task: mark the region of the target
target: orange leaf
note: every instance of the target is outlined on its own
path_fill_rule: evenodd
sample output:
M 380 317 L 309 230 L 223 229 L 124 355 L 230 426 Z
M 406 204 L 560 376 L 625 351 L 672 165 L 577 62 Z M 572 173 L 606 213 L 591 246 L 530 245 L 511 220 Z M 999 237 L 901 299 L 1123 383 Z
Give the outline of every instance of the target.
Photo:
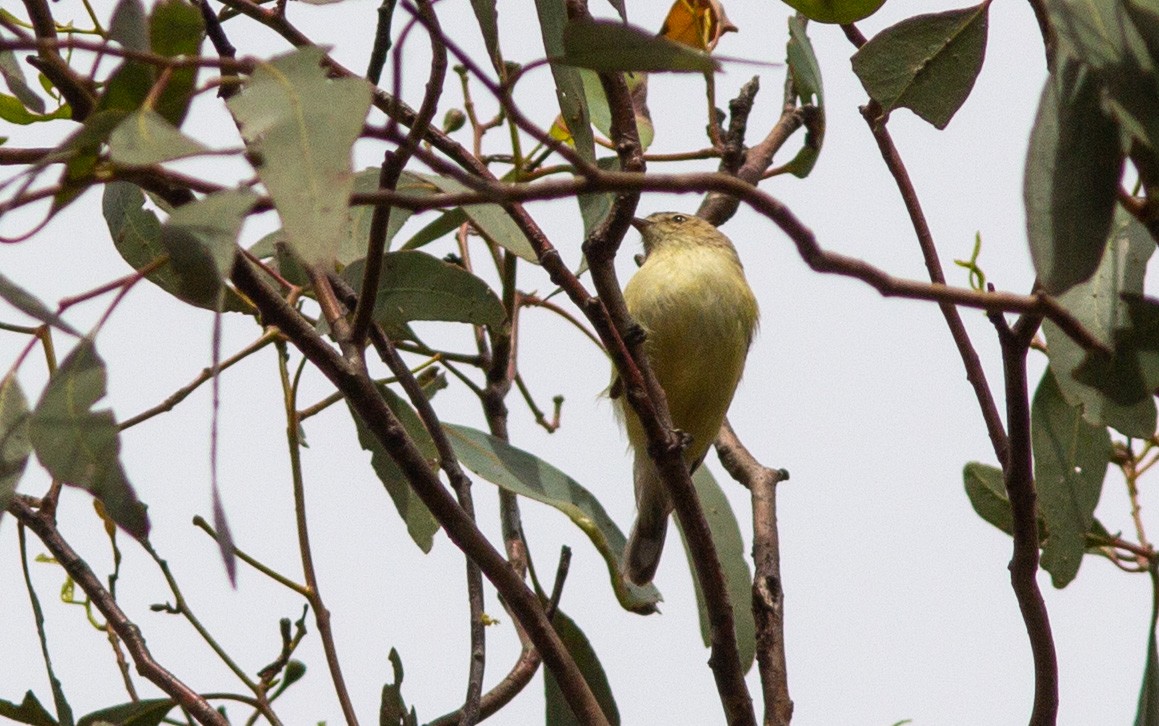
M 739 30 L 728 19 L 720 0 L 675 0 L 659 33 L 663 37 L 703 51 L 713 51 L 723 33 Z

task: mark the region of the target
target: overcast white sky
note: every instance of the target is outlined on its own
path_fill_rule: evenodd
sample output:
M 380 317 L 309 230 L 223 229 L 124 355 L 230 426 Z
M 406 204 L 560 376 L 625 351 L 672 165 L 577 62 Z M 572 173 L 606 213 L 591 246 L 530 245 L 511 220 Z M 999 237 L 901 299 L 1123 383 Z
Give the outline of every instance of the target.
M 763 311 L 762 328 L 730 415 L 737 432 L 763 463 L 791 470 L 779 498 L 789 677 L 797 725 L 889 725 L 905 718 L 924 726 L 1024 724 L 1032 704 L 1030 651 L 1007 576 L 1010 540 L 972 513 L 960 475 L 967 460 L 995 463 L 972 393 L 936 306 L 882 298 L 862 283 L 811 273 L 772 223 L 744 210 L 723 229 L 736 242 Z M 305 423 L 310 447 L 303 453 L 316 558 L 352 694 L 364 723 L 373 722 L 392 646 L 406 665 L 405 696 L 425 722 L 459 705 L 467 676 L 466 611 L 462 557 L 443 534 L 425 557 L 412 543 L 357 444 L 348 413 L 340 405 Z M 1037 27 L 1026 1 L 994 2 L 986 63 L 971 98 L 941 133 L 903 110 L 889 124 L 922 198 L 951 283 L 967 284 L 950 260 L 969 256 L 976 230 L 983 236 L 981 264 L 998 288 L 1025 293 L 1033 278 L 1025 239 L 1020 182 L 1028 135 L 1045 72 Z M 584 535 L 556 510 L 526 501 L 523 522 L 541 573 L 551 571 L 562 543 L 575 552 L 561 607 L 584 629 L 604 663 L 625 725 L 721 723 L 721 711 L 700 639 L 690 578 L 674 535 L 655 582 L 665 597 L 662 616 L 642 617 L 621 610 L 612 596 L 603 563 Z M 194 610 L 251 674 L 278 652 L 277 619 L 301 614 L 300 599 L 243 566 L 236 592 L 225 579 L 214 544 L 188 523 L 194 514 L 209 515 L 209 395 L 205 388 L 171 413 L 125 432 L 122 459 L 153 520 L 153 542 L 172 566 Z M 825 83 L 829 127 L 820 161 L 809 179 L 777 178 L 762 186 L 791 206 L 826 247 L 864 258 L 896 274 L 924 280 L 925 271 L 903 207 L 857 107 L 867 98 L 848 65 L 853 49 L 836 26 L 810 26 Z M 625 443 L 600 392 L 607 384 L 607 364 L 583 337 L 542 310 L 526 310 L 521 322 L 520 368 L 542 407 L 564 394 L 563 429 L 548 436 L 512 395 L 511 439 L 584 483 L 626 531 L 634 511 Z M 1145 653 L 1150 593 L 1146 577 L 1125 575 L 1103 560 L 1087 559 L 1075 583 L 1059 592 L 1041 577 L 1060 655 L 1063 726 L 1127 723 L 1133 718 Z M 223 376 L 221 488 L 238 546 L 292 577 L 300 578 L 276 363 L 271 348 Z M 162 400 L 208 365 L 211 318 L 144 284 L 137 287 L 97 340 L 110 369 L 110 403 L 121 420 Z M 127 273 L 109 240 L 94 189 L 29 243 L 4 247 L 0 269 L 50 302 Z M 126 555 L 118 595 L 158 658 L 200 691 L 232 689 L 229 673 L 183 621 L 147 607 L 171 599 L 159 574 L 136 545 L 121 537 Z M 107 645 L 79 611 L 56 602 L 62 572 L 38 563 L 32 569 L 47 613 L 55 662 L 77 715 L 124 699 Z M 0 698 L 19 701 L 26 688 L 51 701 L 19 572 L 14 521 L 0 521 L 1 650 Z M 365 68 L 377 1 L 352 0 L 325 8 L 290 3 L 290 19 L 352 68 Z M 656 76 L 649 86 L 657 153 L 703 147 L 702 82 L 697 76 Z M 740 33 L 725 36 L 718 53 L 764 61 L 782 61 L 789 8 L 774 0 L 725 5 Z M 286 724 L 341 722 L 311 618 L 311 635 L 299 653 L 310 671 L 279 703 Z M 754 142 L 779 113 L 784 69 L 727 64 L 717 81 L 720 106 L 755 72 L 764 87 L 750 123 Z M 111 560 L 86 494 L 70 489 L 61 504 L 62 530 L 100 574 Z M 530 0 L 500 2 L 503 48 L 513 60 L 542 57 Z M 487 611 L 502 622 L 488 630 L 488 687 L 506 673 L 519 650 L 510 620 L 488 588 Z M 530 207 L 568 260 L 577 260 L 582 227 L 573 203 Z M 216 98 L 200 97 L 184 130 L 213 145 L 236 146 L 236 133 Z M 993 330 L 980 311 L 962 313 L 1001 401 L 1000 360 Z M 860 27 L 869 35 L 907 16 L 960 6 L 943 0 L 893 0 Z M 443 0 L 438 7 L 445 28 L 470 49 L 481 47 L 466 0 Z M 484 427 L 479 408 L 461 385 L 435 399 L 443 420 Z M 1111 473 L 1097 515 L 1112 531 L 1131 526 L 1121 478 Z M 226 25 L 242 53 L 281 53 L 285 43 L 244 20 Z M 519 96 L 533 117 L 547 127 L 557 111 L 545 68 Z M 491 722 L 520 725 L 543 721 L 539 680 Z M 407 50 L 407 99 L 416 103 L 428 68 L 425 41 L 415 35 Z M 0 127 L 13 146 L 49 144 L 73 128 L 63 123 L 39 128 Z M 474 493 L 482 527 L 498 541 L 496 489 L 477 479 Z M 231 315 L 224 326 L 227 355 L 260 334 L 250 319 Z M 628 3 L 631 21 L 655 30 L 663 20 L 667 1 Z M 182 165 L 191 172 L 242 179 L 246 168 L 219 159 Z M 646 195 L 640 212 L 696 208 L 699 198 Z M 43 365 L 33 358 L 21 368 L 20 381 L 33 400 L 44 383 Z M 747 530 L 748 498 L 708 459 Z M 330 392 L 319 374 L 306 373 L 302 405 Z M 91 302 L 68 315 L 82 329 L 98 318 L 104 305 Z M 271 214 L 246 224 L 247 245 L 277 225 Z M 53 4 L 58 19 L 86 24 L 79 2 Z M 546 276 L 524 267 L 521 289 L 550 291 Z M 357 167 L 377 164 L 383 148 L 360 141 Z M 2 334 L 0 361 L 11 361 L 25 340 Z M 46 476 L 33 465 L 20 490 L 40 492 Z M 628 237 L 620 269 L 626 280 L 638 238 Z M 12 214 L 0 227 L 10 234 L 31 218 Z M 1031 355 L 1031 386 L 1036 384 L 1045 360 Z M 450 83 L 440 112 L 461 100 Z M 466 328 L 447 338 L 468 350 Z M 612 15 L 611 6 L 592 0 L 595 14 Z

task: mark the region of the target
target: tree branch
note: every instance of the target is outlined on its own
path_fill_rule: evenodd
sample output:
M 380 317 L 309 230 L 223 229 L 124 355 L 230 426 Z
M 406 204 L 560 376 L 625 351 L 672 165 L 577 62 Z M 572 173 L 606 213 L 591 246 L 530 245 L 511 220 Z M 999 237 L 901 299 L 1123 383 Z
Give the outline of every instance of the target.
M 268 286 L 251 263 L 240 255 L 235 263 L 231 277 L 237 288 L 255 302 L 267 323 L 276 325 L 323 374 L 338 388 L 407 477 L 413 489 L 439 522 L 453 542 L 479 564 L 483 572 L 495 586 L 540 652 L 545 662 L 555 675 L 570 706 L 581 722 L 604 726 L 608 722 L 577 666 L 551 625 L 539 601 L 443 486 L 403 427 L 387 406 L 369 376 L 351 364 L 321 338 L 310 323 Z
M 44 514 L 35 510 L 18 495 L 9 505 L 7 511 L 35 533 L 77 585 L 82 589 L 105 618 L 112 629 L 125 645 L 135 663 L 138 673 L 156 685 L 201 723 L 210 726 L 228 726 L 228 722 L 205 699 L 157 662 L 148 649 L 139 629 L 126 615 L 87 564 L 61 536 L 54 521 Z

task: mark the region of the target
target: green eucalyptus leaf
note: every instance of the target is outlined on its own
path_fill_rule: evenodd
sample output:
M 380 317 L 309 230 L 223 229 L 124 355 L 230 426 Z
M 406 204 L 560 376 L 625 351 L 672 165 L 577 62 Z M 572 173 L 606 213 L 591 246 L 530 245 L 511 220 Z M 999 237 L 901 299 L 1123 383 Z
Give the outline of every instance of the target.
M 116 726 L 157 726 L 162 723 L 167 715 L 177 705 L 173 699 L 164 698 L 162 699 L 148 699 L 133 701 L 110 707 L 88 714 L 78 720 L 77 726 L 102 726 L 107 723 Z
M 499 245 L 527 261 L 538 263 L 538 258 L 526 236 L 503 207 L 492 203 L 464 205 L 462 208 L 480 234 L 492 242 Z M 456 194 L 470 191 L 468 187 L 451 178 L 431 175 L 419 175 L 445 193 Z
M 149 526 L 145 505 L 139 502 L 123 471 L 119 458 L 119 430 L 112 412 L 107 409 L 95 410 L 91 407 L 106 395 L 105 365 L 98 355 L 91 340 L 83 338 L 51 377 L 29 420 L 29 438 L 40 462 L 56 479 L 86 489 L 101 501 L 110 517 L 134 537 L 147 537 Z
M 79 332 L 37 298 L 26 290 L 0 273 L 0 298 L 18 310 L 41 322 L 52 326 L 71 335 L 80 336 Z
M 1105 427 L 1091 425 L 1082 419 L 1081 408 L 1069 405 L 1059 389 L 1053 373 L 1048 368 L 1033 398 L 1031 435 L 1034 458 L 1034 475 L 1040 511 L 1045 521 L 1049 535 L 1043 545 L 1041 566 L 1051 574 L 1054 587 L 1064 588 L 1077 574 L 1086 546 L 1086 534 L 1091 530 L 1094 510 L 1099 500 L 1111 452 L 1110 435 Z
M 350 412 L 356 426 L 359 442 L 362 448 L 371 453 L 371 464 L 403 520 L 412 539 L 424 553 L 429 553 L 433 545 L 434 535 L 440 529 L 437 521 L 411 487 L 406 476 L 351 407 Z M 415 411 L 387 386 L 378 386 L 385 401 L 432 468 L 438 468 L 439 458 L 435 444 Z
M 401 247 L 402 250 L 418 249 L 456 230 L 459 226 L 468 222 L 469 218 L 463 208 L 455 208 L 445 212 L 422 228 Z
M 807 177 L 815 165 L 823 143 L 825 128 L 824 94 L 820 67 L 807 34 L 807 21 L 799 14 L 789 19 L 789 39 L 786 51 L 788 70 L 792 80 L 794 93 L 802 104 L 813 106 L 815 111 L 805 116 L 806 134 L 803 147 L 783 169 L 799 178 Z
M 187 0 L 158 0 L 152 9 L 149 19 L 149 40 L 153 53 L 167 57 L 185 56 L 194 57 L 200 55 L 200 49 L 205 33 L 204 22 L 199 9 Z M 156 101 L 155 110 L 164 118 L 177 127 L 185 118 L 196 85 L 198 66 L 173 69 L 165 86 Z M 158 80 L 161 73 L 155 70 Z
M 1159 619 L 1159 574 L 1152 563 L 1149 573 L 1153 592 L 1153 603 L 1148 636 L 1147 653 L 1134 726 L 1159 726 L 1159 646 L 1157 642 L 1156 626 Z
M 106 184 L 102 203 L 103 213 L 116 249 L 133 269 L 140 269 L 171 252 L 163 240 L 162 225 L 154 212 L 143 208 L 145 197 L 139 188 L 128 182 L 117 181 Z M 187 270 L 184 279 L 171 264 L 165 264 L 149 273 L 146 277 L 166 292 L 190 304 L 212 310 L 217 310 L 216 285 L 210 281 L 207 293 L 200 275 L 193 275 L 193 284 Z M 231 288 L 227 288 L 224 312 L 251 312 L 253 308 Z M 179 224 L 183 218 L 195 223 L 197 217 L 204 214 L 207 209 L 193 202 L 194 208 L 178 216 Z M 172 237 L 172 219 L 165 234 Z M 231 196 L 237 192 L 219 192 Z
M 501 302 L 486 283 L 461 267 L 443 262 L 421 251 L 398 251 L 384 254 L 374 313 L 375 320 L 387 328 L 394 328 L 406 322 L 417 320 L 460 322 L 498 327 L 506 320 L 506 312 Z M 341 275 L 356 289 L 360 289 L 365 262 L 359 259 L 347 267 Z
M 1151 414 L 1150 419 L 1142 421 L 1140 429 L 1148 431 L 1141 438 L 1150 438 L 1155 426 L 1155 394 L 1159 387 L 1159 300 L 1125 293 L 1122 298 L 1126 306 L 1126 327 L 1115 330 L 1113 354 L 1108 356 L 1093 350 L 1073 373 L 1078 382 L 1097 389 L 1113 405 L 1145 410 Z M 1149 421 L 1151 428 L 1144 427 Z
M 17 723 L 35 726 L 59 726 L 57 722 L 38 700 L 32 691 L 27 691 L 22 701 L 19 705 L 0 699 L 0 715 Z
M 66 104 L 59 107 L 53 111 L 46 114 L 30 111 L 21 100 L 16 97 L 5 94 L 0 94 L 0 120 L 20 125 L 26 125 L 61 119 L 71 119 L 72 115 L 71 108 Z
M 616 598 L 626 610 L 643 613 L 654 613 L 661 596 L 654 585 L 637 586 L 620 575 L 620 563 L 626 542 L 624 535 L 596 498 L 573 479 L 546 462 L 497 438 L 468 427 L 452 424 L 443 424 L 460 463 L 479 476 L 513 493 L 550 505 L 567 515 L 590 539 L 605 561 Z
M 1116 331 L 1130 327 L 1129 304 L 1124 295 L 1140 295 L 1144 288 L 1144 272 L 1156 246 L 1144 227 L 1128 215 L 1120 212 L 1115 221 L 1097 268 L 1089 279 L 1076 285 L 1058 297 L 1058 301 L 1088 331 L 1104 344 L 1121 351 L 1125 359 L 1133 350 L 1115 344 Z M 1110 426 L 1129 437 L 1148 438 L 1156 429 L 1156 406 L 1153 398 L 1147 394 L 1124 403 L 1124 396 L 1133 396 L 1138 389 L 1133 385 L 1116 386 L 1116 379 L 1102 376 L 1081 380 L 1076 376 L 1081 366 L 1096 366 L 1098 361 L 1047 319 L 1043 324 L 1050 364 L 1063 395 L 1071 405 L 1081 405 L 1084 418 L 1093 425 Z
M 581 19 L 572 19 L 563 28 L 563 56 L 558 60 L 563 64 L 603 72 L 626 71 L 662 72 L 689 72 L 712 73 L 719 69 L 719 62 L 706 53 L 639 28 L 616 21 Z
M 348 208 L 347 219 L 341 235 L 337 260 L 343 267 L 356 260 L 366 258 L 371 223 L 375 207 L 368 205 L 356 205 Z M 434 189 L 431 184 L 421 177 L 409 172 L 403 172 L 396 186 L 396 192 L 418 196 L 432 193 Z M 412 210 L 399 207 L 392 207 L 389 214 L 386 237 L 386 249 L 390 248 L 391 242 L 405 223 L 414 214 Z M 369 168 L 355 174 L 354 193 L 371 193 L 379 190 L 380 169 Z
M 141 0 L 119 0 L 115 7 L 109 23 L 108 32 L 109 39 L 115 41 L 128 50 L 140 52 L 150 52 L 150 48 L 145 7 Z
M 14 53 L 9 50 L 2 50 L 0 54 L 0 77 L 3 77 L 9 89 L 26 109 L 37 115 L 44 115 L 46 108 L 43 98 L 32 89 L 26 82 L 22 66 Z
M 124 118 L 113 130 L 109 138 L 109 156 L 114 163 L 126 166 L 149 166 L 163 162 L 204 153 L 209 150 L 206 146 L 182 133 L 157 112 L 146 108 L 140 108 Z
M 939 129 L 944 129 L 969 95 L 983 64 L 987 38 L 988 12 L 991 0 L 986 0 L 978 6 L 911 17 L 882 31 L 859 49 L 852 59 L 853 68 L 869 95 L 880 104 L 885 113 L 904 106 Z
M 14 497 L 16 488 L 26 466 L 28 457 L 32 450 L 28 432 L 29 411 L 27 401 L 15 375 L 10 374 L 0 381 L 0 517 Z
M 756 653 L 756 628 L 751 606 L 753 576 L 748 562 L 739 524 L 725 494 L 706 467 L 700 466 L 692 478 L 710 529 L 724 573 L 733 612 L 735 630 L 742 669 L 746 672 L 751 668 Z M 696 571 L 694 560 L 678 518 L 674 518 L 687 556 L 697 601 L 701 634 L 705 647 L 711 647 L 711 625 L 705 600 Z
M 1058 294 L 1091 277 L 1100 262 L 1110 227 L 1122 168 L 1118 129 L 1114 121 L 1104 115 L 1101 105 L 1101 89 L 1096 77 L 1076 63 L 1064 63 L 1058 75 L 1047 80 L 1031 135 L 1024 182 L 1024 197 L 1027 215 L 1027 228 L 1033 262 L 1043 287 L 1050 293 Z
M 587 637 L 575 622 L 558 608 L 552 617 L 552 625 L 582 674 L 611 726 L 619 726 L 620 719 L 614 696 L 599 658 Z M 545 726 L 584 726 L 573 713 L 557 681 L 550 671 L 546 669 L 544 678 L 545 700 Z
M 306 47 L 258 64 L 242 91 L 226 102 L 238 123 L 260 178 L 269 191 L 286 231 L 287 243 L 307 264 L 334 264 L 347 218 L 348 201 L 354 185 L 351 158 L 352 145 L 362 129 L 371 101 L 371 89 L 365 81 L 353 78 L 330 79 L 321 64 L 325 51 L 316 47 Z
M 160 231 L 160 241 L 169 256 L 169 267 L 175 274 L 178 285 L 178 295 L 183 299 L 208 308 L 216 307 L 218 296 L 233 266 L 237 251 L 237 239 L 246 216 L 257 200 L 257 195 L 245 189 L 219 191 L 175 209 Z
M 872 15 L 883 5 L 885 0 L 782 0 L 788 5 L 803 14 L 811 20 L 823 23 L 838 24 L 846 24 L 856 22 Z
M 401 688 L 404 675 L 402 661 L 396 650 L 392 648 L 388 656 L 393 670 L 393 681 L 384 684 L 381 694 L 379 720 L 380 726 L 418 726 L 417 716 L 413 707 L 408 710 L 401 693 Z

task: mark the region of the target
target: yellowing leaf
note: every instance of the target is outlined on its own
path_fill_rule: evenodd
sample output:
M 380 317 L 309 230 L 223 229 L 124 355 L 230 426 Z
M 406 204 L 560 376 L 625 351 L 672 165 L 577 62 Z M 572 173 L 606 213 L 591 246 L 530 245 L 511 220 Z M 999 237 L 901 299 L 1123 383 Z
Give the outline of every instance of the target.
M 729 21 L 720 0 L 675 0 L 664 22 L 659 34 L 667 39 L 690 46 L 699 50 L 710 51 L 714 49 L 724 33 L 738 30 L 736 26 Z

